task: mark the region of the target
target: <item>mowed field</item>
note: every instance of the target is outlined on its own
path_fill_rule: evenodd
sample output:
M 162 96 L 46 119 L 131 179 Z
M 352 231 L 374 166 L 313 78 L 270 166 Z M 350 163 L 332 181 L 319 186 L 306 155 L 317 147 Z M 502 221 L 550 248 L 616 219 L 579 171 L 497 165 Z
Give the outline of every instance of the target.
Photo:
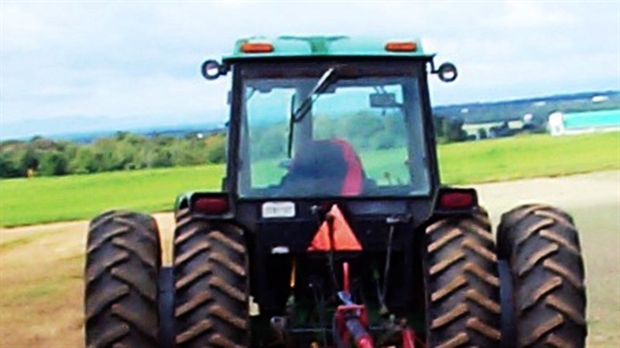
M 0 347 L 83 347 L 83 320 L 82 308 L 83 282 L 82 278 L 87 221 L 80 221 L 0 230 Z M 482 204 L 488 208 L 495 225 L 499 222 L 500 214 L 518 204 L 533 202 L 545 202 L 559 206 L 572 214 L 581 233 L 581 239 L 586 261 L 588 296 L 589 347 L 620 347 L 620 257 L 620 171 L 615 170 L 581 175 L 475 185 L 479 192 Z M 171 214 L 157 214 L 157 218 L 165 241 L 165 261 L 169 262 L 169 244 L 173 223 Z
M 224 165 L 207 165 L 203 166 L 130 171 L 59 177 L 42 177 L 30 179 L 0 180 L 0 226 L 5 227 L 51 222 L 87 219 L 112 207 L 152 212 L 171 211 L 176 194 L 190 190 L 219 190 L 224 172 Z M 546 176 L 558 176 L 570 174 L 620 169 L 620 132 L 556 137 L 545 135 L 522 136 L 473 142 L 439 145 L 438 151 L 442 180 L 444 184 L 464 184 L 501 181 Z M 379 179 L 386 172 L 403 176 L 405 153 L 404 149 L 389 149 L 360 153 L 366 172 Z M 280 181 L 275 159 L 266 169 L 264 173 L 277 175 L 276 180 L 261 178 L 272 183 Z

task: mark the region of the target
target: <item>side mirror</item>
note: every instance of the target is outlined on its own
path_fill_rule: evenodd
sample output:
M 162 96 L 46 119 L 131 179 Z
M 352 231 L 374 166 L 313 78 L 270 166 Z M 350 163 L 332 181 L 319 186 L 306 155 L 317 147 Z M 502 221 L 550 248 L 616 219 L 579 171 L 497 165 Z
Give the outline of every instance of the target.
M 215 60 L 207 60 L 202 64 L 201 68 L 201 72 L 204 78 L 208 80 L 212 80 L 217 79 L 220 75 L 225 75 L 228 69 L 225 65 L 221 64 Z
M 458 73 L 455 65 L 451 63 L 442 63 L 436 71 L 435 71 L 438 75 L 440 80 L 444 82 L 452 82 L 457 79 Z

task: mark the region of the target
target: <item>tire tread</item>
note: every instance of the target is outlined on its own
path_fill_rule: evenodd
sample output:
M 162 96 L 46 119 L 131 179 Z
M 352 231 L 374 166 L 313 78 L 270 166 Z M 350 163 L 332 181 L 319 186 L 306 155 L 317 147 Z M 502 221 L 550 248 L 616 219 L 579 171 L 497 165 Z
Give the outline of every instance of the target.
M 426 230 L 427 242 L 425 267 L 427 294 L 427 345 L 434 347 L 459 347 L 464 345 L 486 347 L 498 346 L 501 335 L 499 328 L 499 282 L 496 265 L 495 246 L 486 212 L 482 211 L 471 216 L 458 216 L 444 218 L 430 225 Z
M 89 347 L 136 346 L 145 347 L 157 347 L 159 343 L 158 279 L 161 262 L 161 249 L 157 224 L 151 216 L 127 211 L 109 211 L 96 217 L 91 221 L 88 232 L 87 251 L 85 270 L 85 343 Z
M 498 252 L 501 258 L 507 260 L 513 274 L 517 347 L 536 347 L 548 345 L 558 347 L 584 347 L 587 334 L 587 327 L 585 318 L 586 300 L 584 277 L 584 267 L 579 240 L 578 233 L 571 216 L 558 208 L 540 204 L 531 204 L 517 207 L 503 215 L 498 230 Z
M 176 344 L 179 348 L 188 347 L 249 347 L 248 321 L 247 254 L 243 239 L 243 234 L 240 229 L 230 224 L 212 222 L 197 214 L 192 214 L 183 210 L 177 213 L 177 227 L 175 231 L 174 246 L 175 300 L 175 316 L 177 324 Z

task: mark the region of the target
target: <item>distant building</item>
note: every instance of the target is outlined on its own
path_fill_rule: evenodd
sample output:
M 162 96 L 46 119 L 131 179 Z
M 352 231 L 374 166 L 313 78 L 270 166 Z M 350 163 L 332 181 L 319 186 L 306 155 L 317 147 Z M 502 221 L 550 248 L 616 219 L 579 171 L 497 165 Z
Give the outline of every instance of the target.
M 548 127 L 551 135 L 556 135 L 575 134 L 591 132 L 616 130 L 620 130 L 620 109 L 612 109 L 610 110 L 603 110 L 582 112 L 568 113 L 555 112 L 550 114 L 548 118 Z
M 609 100 L 609 97 L 604 95 L 600 95 L 592 97 L 591 101 L 594 103 L 597 103 Z
M 563 135 L 565 130 L 564 125 L 564 117 L 563 113 L 559 112 L 554 112 L 549 115 L 548 122 L 548 127 L 551 135 L 555 136 L 559 135 Z

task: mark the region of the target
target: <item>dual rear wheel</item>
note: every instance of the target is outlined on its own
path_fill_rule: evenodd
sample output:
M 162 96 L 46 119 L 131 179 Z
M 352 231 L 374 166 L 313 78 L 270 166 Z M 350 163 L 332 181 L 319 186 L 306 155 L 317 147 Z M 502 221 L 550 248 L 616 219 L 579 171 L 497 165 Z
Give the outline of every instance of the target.
M 587 330 L 585 317 L 586 301 L 583 259 L 577 230 L 571 216 L 555 207 L 532 204 L 517 207 L 503 215 L 497 233 L 497 254 L 486 212 L 482 212 L 469 217 L 451 217 L 439 220 L 427 228 L 426 286 L 427 298 L 427 339 L 429 346 L 439 347 L 479 346 L 484 347 L 584 347 Z M 502 267 L 502 277 L 498 275 L 496 255 L 506 267 Z M 500 300 L 500 283 L 504 297 Z M 503 320 L 502 326 L 499 319 L 500 312 Z
M 160 295 L 159 282 L 161 267 L 161 243 L 157 225 L 152 216 L 124 211 L 111 211 L 100 215 L 91 221 L 88 235 L 85 274 L 85 339 L 87 347 L 161 347 L 159 299 Z M 174 321 L 176 347 L 249 347 L 247 296 L 248 292 L 247 271 L 247 257 L 241 230 L 229 224 L 212 224 L 199 215 L 192 215 L 184 211 L 177 214 L 177 226 L 174 239 Z

